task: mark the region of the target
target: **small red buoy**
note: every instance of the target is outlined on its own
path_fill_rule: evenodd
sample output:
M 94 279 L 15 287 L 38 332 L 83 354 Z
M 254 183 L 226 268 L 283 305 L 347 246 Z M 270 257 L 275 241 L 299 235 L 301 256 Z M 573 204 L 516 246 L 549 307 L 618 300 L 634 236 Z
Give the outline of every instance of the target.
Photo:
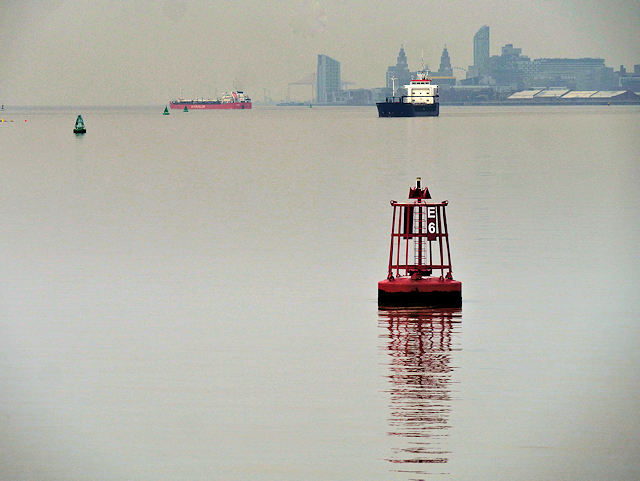
M 418 176 L 416 187 L 410 189 L 408 202 L 400 203 L 392 200 L 393 214 L 390 252 L 387 279 L 378 282 L 378 303 L 380 307 L 402 307 L 409 306 L 432 307 L 462 307 L 462 283 L 453 279 L 445 208 L 449 201 L 432 202 L 428 188 L 421 188 L 421 180 Z

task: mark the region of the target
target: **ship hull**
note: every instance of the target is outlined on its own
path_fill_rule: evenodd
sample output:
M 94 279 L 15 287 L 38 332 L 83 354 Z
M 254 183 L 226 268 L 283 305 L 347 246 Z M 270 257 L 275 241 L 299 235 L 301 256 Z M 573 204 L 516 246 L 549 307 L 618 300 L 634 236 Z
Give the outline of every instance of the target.
M 435 116 L 439 116 L 439 103 L 427 104 L 419 104 L 399 102 L 380 102 L 376 104 L 378 109 L 379 117 L 412 117 Z
M 214 109 L 217 110 L 237 110 L 252 109 L 252 102 L 215 103 L 213 102 L 210 103 L 204 102 L 188 102 L 172 101 L 169 106 L 173 109 L 184 109 L 186 106 L 188 110 Z

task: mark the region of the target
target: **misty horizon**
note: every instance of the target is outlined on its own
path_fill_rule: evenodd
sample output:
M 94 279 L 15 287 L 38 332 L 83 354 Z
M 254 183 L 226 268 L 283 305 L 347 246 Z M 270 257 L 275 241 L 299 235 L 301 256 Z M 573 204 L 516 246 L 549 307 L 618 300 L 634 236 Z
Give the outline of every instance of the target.
M 0 66 L 0 102 L 6 105 L 158 105 L 178 97 L 181 87 L 186 96 L 213 97 L 236 87 L 258 101 L 267 96 L 277 101 L 287 98 L 288 85 L 315 72 L 318 53 L 327 55 L 341 62 L 342 77 L 354 83 L 350 88 L 382 88 L 387 68 L 395 63 L 401 44 L 406 52 L 410 70 L 419 70 L 422 56 L 431 70 L 437 70 L 445 44 L 456 76 L 464 79 L 464 72 L 473 62 L 473 36 L 483 24 L 491 27 L 490 55 L 499 55 L 502 45 L 511 44 L 529 58 L 603 58 L 608 67 L 633 69 L 640 61 L 640 3 L 616 2 L 612 4 L 562 2 L 554 5 L 483 1 L 457 5 L 437 5 L 431 12 L 428 5 L 411 0 L 401 4 L 382 2 L 372 5 L 361 3 L 347 5 L 329 1 L 281 1 L 268 5 L 247 1 L 226 5 L 202 0 L 166 0 L 150 3 L 104 0 L 88 4 L 74 0 L 43 3 L 34 1 L 0 5 L 0 51 L 4 60 Z M 292 100 L 309 98 L 309 87 L 300 85 L 289 89 Z

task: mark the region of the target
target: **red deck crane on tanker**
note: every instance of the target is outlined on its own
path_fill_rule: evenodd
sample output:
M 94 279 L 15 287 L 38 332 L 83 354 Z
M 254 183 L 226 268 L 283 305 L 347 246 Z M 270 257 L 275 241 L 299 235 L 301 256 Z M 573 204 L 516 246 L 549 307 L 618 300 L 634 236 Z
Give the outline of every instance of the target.
M 408 202 L 401 203 L 392 200 L 393 214 L 388 272 L 387 279 L 378 282 L 378 304 L 382 307 L 402 307 L 409 306 L 454 308 L 462 305 L 462 283 L 453 279 L 446 214 L 445 209 L 449 201 L 432 202 L 428 187 L 422 188 L 420 176 L 415 187 L 410 189 Z

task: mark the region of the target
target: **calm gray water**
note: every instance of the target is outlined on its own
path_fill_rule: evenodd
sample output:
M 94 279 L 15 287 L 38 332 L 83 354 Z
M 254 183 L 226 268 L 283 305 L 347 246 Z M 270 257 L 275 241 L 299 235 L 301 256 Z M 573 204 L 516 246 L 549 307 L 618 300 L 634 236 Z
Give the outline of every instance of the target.
M 443 107 L 440 118 L 378 119 L 374 108 L 261 108 L 239 112 L 173 112 L 167 118 L 160 109 L 100 111 L 3 111 L 0 126 L 0 478 L 8 480 L 445 480 L 627 480 L 640 478 L 640 380 L 640 108 L 639 107 Z M 463 308 L 458 311 L 377 311 L 377 282 L 385 277 L 391 224 L 389 200 L 403 200 L 419 175 L 437 200 L 447 200 L 454 277 L 463 282 Z M 89 133 L 79 138 L 71 133 L 77 114 L 82 113 Z

